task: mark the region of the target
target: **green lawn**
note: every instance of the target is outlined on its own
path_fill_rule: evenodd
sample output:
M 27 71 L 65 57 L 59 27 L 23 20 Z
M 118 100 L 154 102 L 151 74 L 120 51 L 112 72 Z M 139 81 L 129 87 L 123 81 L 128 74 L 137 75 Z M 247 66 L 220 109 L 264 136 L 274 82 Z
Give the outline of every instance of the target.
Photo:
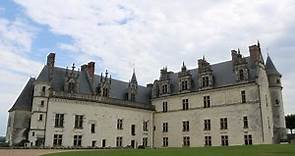
M 295 156 L 295 145 L 258 145 L 256 146 L 244 146 L 224 147 L 220 147 L 198 148 L 179 148 L 157 149 L 148 149 L 140 150 L 142 149 L 132 150 L 99 150 L 79 151 L 67 152 L 51 154 L 47 154 L 46 156 Z

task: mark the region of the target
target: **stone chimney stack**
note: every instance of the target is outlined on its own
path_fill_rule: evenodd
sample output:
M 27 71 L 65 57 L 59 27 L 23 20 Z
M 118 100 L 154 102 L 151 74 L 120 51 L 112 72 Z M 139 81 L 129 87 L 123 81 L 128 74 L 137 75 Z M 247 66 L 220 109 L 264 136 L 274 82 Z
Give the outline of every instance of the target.
M 251 62 L 251 66 L 255 65 L 259 63 L 263 63 L 263 59 L 262 56 L 259 42 L 258 41 L 257 45 L 253 45 L 249 46 L 250 58 Z
M 47 64 L 48 74 L 48 78 L 49 82 L 51 82 L 53 78 L 54 74 L 55 59 L 55 53 L 50 53 L 47 57 Z
M 83 64 L 82 66 L 81 64 L 81 71 L 86 71 L 87 67 L 87 64 Z
M 50 67 L 54 67 L 55 61 L 55 53 L 50 53 L 47 57 L 47 66 Z
M 238 54 L 236 50 L 231 50 L 232 62 L 234 64 L 236 64 L 238 58 Z
M 87 70 L 88 74 L 90 77 L 91 78 L 95 77 L 94 76 L 95 68 L 95 62 L 89 62 L 87 66 Z

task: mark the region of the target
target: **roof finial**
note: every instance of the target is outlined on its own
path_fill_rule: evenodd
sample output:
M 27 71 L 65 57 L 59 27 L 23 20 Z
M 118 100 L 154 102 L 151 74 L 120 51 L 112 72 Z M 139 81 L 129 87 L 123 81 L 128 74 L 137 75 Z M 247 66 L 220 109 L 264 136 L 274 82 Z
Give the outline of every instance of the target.
M 185 66 L 184 61 L 183 62 L 183 66 Z
M 238 54 L 240 54 L 240 49 L 238 47 Z
M 205 62 L 205 55 L 203 55 L 203 59 Z
M 260 43 L 258 39 L 257 42 L 257 46 L 260 47 Z
M 76 67 L 75 68 L 75 63 L 73 63 L 72 68 L 73 71 Z

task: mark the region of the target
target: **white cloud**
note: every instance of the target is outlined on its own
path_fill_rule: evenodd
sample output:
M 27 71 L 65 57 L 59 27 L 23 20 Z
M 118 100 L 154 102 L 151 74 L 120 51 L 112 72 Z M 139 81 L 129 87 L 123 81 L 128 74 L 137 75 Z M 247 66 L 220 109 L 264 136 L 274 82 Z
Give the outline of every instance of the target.
M 28 25 L 23 21 L 18 19 L 14 21 L 10 21 L 4 18 L 0 18 L 0 76 L 0 93 L 1 91 L 0 100 L 1 98 L 0 104 L 2 109 L 0 111 L 0 125 L 4 126 L 0 126 L 0 135 L 4 135 L 5 131 L 5 126 L 7 119 L 7 113 L 8 109 L 12 106 L 29 76 L 36 76 L 40 70 L 42 66 L 39 62 L 34 61 L 29 58 L 32 44 L 34 36 L 34 32 L 36 29 Z
M 171 0 L 152 1 L 148 0 L 138 1 L 124 0 L 78 1 L 68 0 L 61 2 L 57 0 L 45 1 L 47 0 L 15 0 L 15 2 L 23 6 L 27 15 L 37 22 L 49 26 L 53 33 L 70 36 L 73 40 L 73 45 L 61 43 L 60 47 L 66 51 L 72 51 L 75 55 L 79 54 L 76 61 L 78 62 L 98 57 L 102 59 L 98 64 L 100 72 L 104 68 L 109 68 L 111 72 L 115 73 L 117 78 L 127 80 L 130 78 L 133 64 L 135 64 L 137 76 L 141 84 L 151 82 L 159 76 L 159 69 L 166 65 L 173 70 L 179 70 L 182 61 L 184 60 L 189 67 L 195 68 L 197 59 L 205 55 L 210 62 L 214 63 L 230 59 L 230 49 L 240 47 L 243 54 L 248 55 L 247 47 L 258 39 L 261 41 L 264 50 L 269 47 L 275 49 L 279 48 L 272 45 L 278 45 L 279 39 L 289 33 L 288 31 L 290 24 L 294 26 L 295 19 L 290 16 L 295 14 L 295 2 L 291 0 L 283 0 L 278 3 L 276 0 L 262 0 L 258 1 L 238 0 L 225 1 L 205 0 L 187 0 L 183 1 Z M 294 86 L 292 73 L 282 73 L 291 79 L 286 79 L 288 86 L 285 90 L 287 96 L 286 101 L 286 109 L 295 111 L 294 107 L 291 108 L 292 96 L 295 87 Z M 279 50 L 272 53 L 275 56 L 282 56 Z M 285 60 L 282 60 L 279 65 L 283 64 Z

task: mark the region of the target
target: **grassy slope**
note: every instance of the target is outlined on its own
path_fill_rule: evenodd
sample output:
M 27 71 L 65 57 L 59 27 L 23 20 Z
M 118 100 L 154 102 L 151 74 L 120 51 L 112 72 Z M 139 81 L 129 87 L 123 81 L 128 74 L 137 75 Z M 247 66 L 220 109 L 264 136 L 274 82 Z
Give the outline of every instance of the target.
M 102 150 L 94 151 L 96 150 L 88 151 L 82 151 L 70 152 L 51 154 L 45 156 L 295 156 L 295 145 L 260 145 L 258 146 L 245 146 L 225 147 L 221 147 L 199 148 L 178 148 L 158 149 L 136 150 Z

